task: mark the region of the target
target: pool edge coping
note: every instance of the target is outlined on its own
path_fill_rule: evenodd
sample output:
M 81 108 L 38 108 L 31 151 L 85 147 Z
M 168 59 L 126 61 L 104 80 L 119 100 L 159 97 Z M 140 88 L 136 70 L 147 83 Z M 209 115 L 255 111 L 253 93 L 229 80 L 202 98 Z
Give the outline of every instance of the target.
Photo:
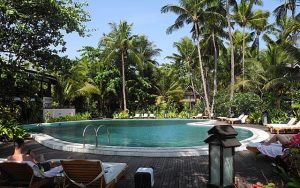
M 152 157 L 172 157 L 195 156 L 208 155 L 208 145 L 201 146 L 183 147 L 131 147 L 111 146 L 107 146 L 99 145 L 96 149 L 95 145 L 86 144 L 84 149 L 82 144 L 69 142 L 58 139 L 46 134 L 36 133 L 31 135 L 37 142 L 49 148 L 59 150 L 65 151 L 85 153 L 107 155 L 129 156 Z M 246 150 L 246 146 L 250 143 L 263 141 L 269 138 L 269 134 L 262 130 L 256 128 L 236 126 L 232 127 L 244 129 L 251 131 L 253 134 L 251 137 L 240 141 L 242 145 L 239 147 L 235 148 L 235 151 L 242 151 Z M 204 126 L 208 126 L 212 127 L 215 126 L 207 123 L 189 123 L 193 125 Z

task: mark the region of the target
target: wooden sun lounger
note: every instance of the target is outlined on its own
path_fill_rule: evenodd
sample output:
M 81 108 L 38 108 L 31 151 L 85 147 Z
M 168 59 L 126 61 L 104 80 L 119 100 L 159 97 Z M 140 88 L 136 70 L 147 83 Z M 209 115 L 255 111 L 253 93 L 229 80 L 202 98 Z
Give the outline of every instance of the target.
M 234 124 L 236 122 L 245 123 L 247 118 L 248 118 L 248 115 L 241 115 L 237 118 L 227 118 L 226 121 L 231 124 Z
M 199 119 L 203 117 L 203 115 L 204 114 L 201 113 L 197 114 L 197 115 L 192 117 L 192 118 L 197 119 Z
M 206 115 L 201 118 L 205 119 L 209 119 L 209 117 L 210 116 Z M 214 117 L 214 113 L 211 113 L 211 114 L 210 118 L 213 119 Z
M 229 117 L 225 117 L 222 116 L 218 117 L 215 119 L 222 121 L 227 121 L 225 120 Z
M 291 118 L 288 123 L 274 124 L 265 124 L 266 127 L 270 129 L 271 128 L 274 126 L 278 126 L 277 127 L 281 126 L 281 127 L 293 125 L 297 120 L 296 118 Z
M 295 130 L 300 130 L 300 120 L 297 124 L 293 125 L 276 125 L 278 126 L 272 125 L 274 126 L 270 127 L 270 132 L 273 133 L 271 132 L 276 132 L 278 135 L 280 131 Z
M 61 163 L 63 167 L 66 178 L 66 183 L 65 181 L 64 187 L 65 187 L 71 184 L 79 186 L 80 185 L 86 186 L 89 185 L 94 185 L 101 188 L 111 188 L 115 186 L 116 182 L 125 176 L 127 171 L 127 164 L 123 163 L 103 163 L 98 160 L 62 160 Z M 109 177 L 110 174 L 113 177 Z
M 5 185 L 14 186 L 26 186 L 30 188 L 35 188 L 51 184 L 54 186 L 53 181 L 54 178 L 43 178 L 35 176 L 34 173 L 33 169 L 26 163 L 14 162 L 10 161 L 0 162 L 0 168 L 1 176 L 4 176 L 2 177 L 8 181 L 4 182 Z

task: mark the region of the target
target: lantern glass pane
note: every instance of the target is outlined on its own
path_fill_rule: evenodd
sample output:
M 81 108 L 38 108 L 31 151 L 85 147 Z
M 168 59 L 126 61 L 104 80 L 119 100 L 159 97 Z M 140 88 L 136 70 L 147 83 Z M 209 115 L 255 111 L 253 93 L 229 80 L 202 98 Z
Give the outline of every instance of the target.
M 224 163 L 223 170 L 223 186 L 233 185 L 233 160 L 232 149 L 234 148 L 223 148 L 223 159 Z
M 210 145 L 210 162 L 211 160 L 210 169 L 210 183 L 214 185 L 220 185 L 220 146 L 214 145 Z

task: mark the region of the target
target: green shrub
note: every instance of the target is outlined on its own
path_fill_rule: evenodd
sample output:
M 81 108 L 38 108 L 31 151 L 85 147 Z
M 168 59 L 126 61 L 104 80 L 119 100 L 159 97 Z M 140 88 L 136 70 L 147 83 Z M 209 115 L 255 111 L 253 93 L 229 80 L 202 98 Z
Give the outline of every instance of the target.
M 0 139 L 3 140 L 11 140 L 15 138 L 22 138 L 24 137 L 26 133 L 25 129 L 21 126 L 15 121 L 10 121 L 9 124 L 5 125 L 2 124 L 2 120 L 0 123 Z
M 183 111 L 179 113 L 178 117 L 181 118 L 189 118 L 189 113 L 185 111 Z
M 295 104 L 291 104 L 293 105 L 291 106 L 293 110 L 293 112 L 296 118 L 299 119 L 300 119 L 300 103 L 293 103 Z
M 118 114 L 118 118 L 121 119 L 128 119 L 129 118 L 129 114 L 128 111 L 122 111 Z
M 205 108 L 205 106 L 204 101 L 200 100 L 202 101 L 197 101 L 196 103 L 192 108 L 192 114 L 195 115 L 200 114 L 198 113 L 203 113 Z
M 293 102 L 296 104 L 300 104 L 300 89 L 292 92 L 293 98 Z
M 50 117 L 48 120 L 49 123 L 54 122 L 72 121 L 74 121 L 87 120 L 91 118 L 91 116 L 89 112 L 84 112 L 86 113 L 78 113 L 73 116 L 69 115 L 57 117 Z
M 214 110 L 217 116 L 227 116 L 229 112 L 230 104 L 229 95 L 227 93 L 220 91 L 219 94 L 216 95 L 215 102 Z
M 177 113 L 175 112 L 168 112 L 166 115 L 167 118 L 177 118 Z
M 272 109 L 268 111 L 269 115 L 269 117 L 272 123 L 280 123 L 287 122 L 289 118 L 288 115 L 288 113 L 280 109 Z
M 261 124 L 262 120 L 262 113 L 258 112 L 252 112 L 249 114 L 249 118 L 251 122 L 251 123 L 256 124 Z
M 262 100 L 257 94 L 253 93 L 236 93 L 231 105 L 232 109 L 235 114 L 242 114 L 240 113 L 250 114 L 251 112 L 255 112 L 260 113 L 263 111 L 264 107 L 263 101 Z

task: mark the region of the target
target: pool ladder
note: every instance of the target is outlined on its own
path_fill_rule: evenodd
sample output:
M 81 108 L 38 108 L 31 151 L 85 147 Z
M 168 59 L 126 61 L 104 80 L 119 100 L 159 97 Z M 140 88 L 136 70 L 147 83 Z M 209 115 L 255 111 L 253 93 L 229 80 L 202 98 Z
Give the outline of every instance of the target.
M 98 132 L 100 128 L 104 127 L 104 125 L 100 125 L 96 128 L 94 128 L 95 135 L 95 139 L 96 147 L 98 147 Z M 85 148 L 85 138 L 86 134 L 85 134 L 87 129 L 90 127 L 94 126 L 96 125 L 88 125 L 84 128 L 83 133 L 83 148 Z M 108 128 L 106 129 L 107 133 L 108 143 L 110 143 L 110 133 Z

